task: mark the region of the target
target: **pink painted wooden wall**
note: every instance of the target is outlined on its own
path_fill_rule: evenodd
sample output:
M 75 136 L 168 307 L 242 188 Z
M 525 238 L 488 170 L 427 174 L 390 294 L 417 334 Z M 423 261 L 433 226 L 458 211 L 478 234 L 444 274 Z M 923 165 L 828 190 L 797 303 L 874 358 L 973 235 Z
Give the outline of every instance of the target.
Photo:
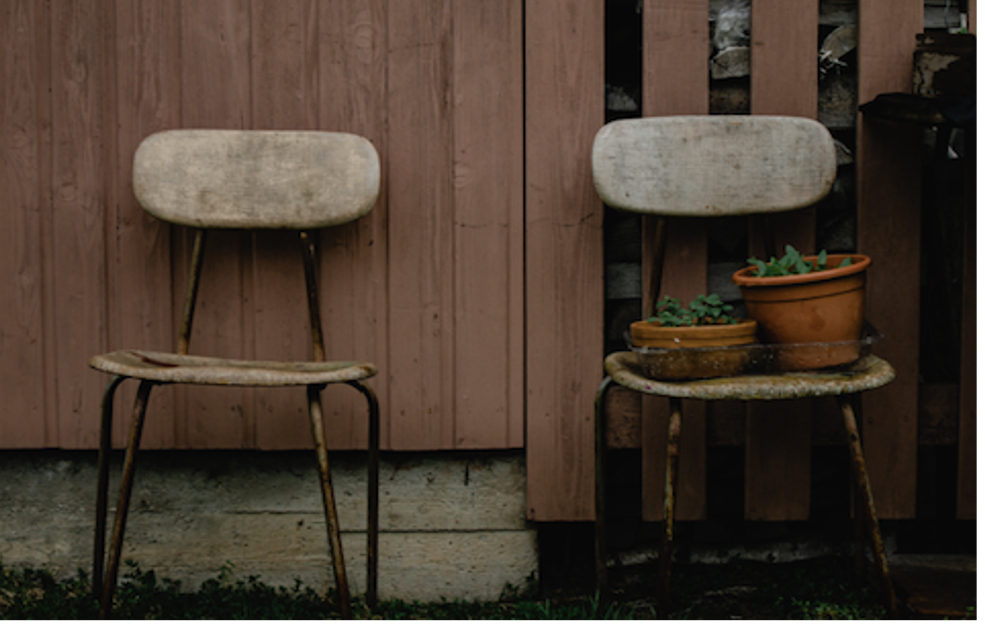
M 12 0 L 1 7 L 3 86 L 0 90 L 0 216 L 0 353 L 0 447 L 86 449 L 96 445 L 100 397 L 107 378 L 85 366 L 91 355 L 119 347 L 173 349 L 190 248 L 189 233 L 157 222 L 137 207 L 130 185 L 131 156 L 141 139 L 154 131 L 176 127 L 334 130 L 364 134 L 382 155 L 384 187 L 375 211 L 355 225 L 320 231 L 320 285 L 329 356 L 372 361 L 381 369 L 374 381 L 384 412 L 383 444 L 392 449 L 517 448 L 524 446 L 524 320 L 523 3 L 516 0 L 449 1 L 179 0 Z M 224 232 L 210 239 L 191 352 L 262 359 L 306 359 L 310 354 L 300 260 L 294 234 Z M 310 445 L 303 391 L 170 387 L 155 392 L 144 441 L 148 448 L 301 448 Z M 331 388 L 325 392 L 331 446 L 356 449 L 366 442 L 361 398 L 346 388 Z M 120 445 L 126 427 L 118 420 L 116 442 Z

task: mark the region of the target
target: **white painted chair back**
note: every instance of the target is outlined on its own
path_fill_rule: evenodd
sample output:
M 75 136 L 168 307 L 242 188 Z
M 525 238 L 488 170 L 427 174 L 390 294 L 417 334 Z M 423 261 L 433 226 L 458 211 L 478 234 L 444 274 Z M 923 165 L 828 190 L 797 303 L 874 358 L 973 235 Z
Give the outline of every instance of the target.
M 592 166 L 596 190 L 605 204 L 617 209 L 653 215 L 705 217 L 779 212 L 809 207 L 827 195 L 836 177 L 836 156 L 834 143 L 828 130 L 819 122 L 804 118 L 772 116 L 670 116 L 615 121 L 604 126 L 597 134 L 593 145 Z
M 142 142 L 134 156 L 133 183 L 136 197 L 145 210 L 161 220 L 197 228 L 313 229 L 346 223 L 355 220 L 369 212 L 375 203 L 380 185 L 380 167 L 377 152 L 367 139 L 352 134 L 311 131 L 173 130 L 151 135 Z

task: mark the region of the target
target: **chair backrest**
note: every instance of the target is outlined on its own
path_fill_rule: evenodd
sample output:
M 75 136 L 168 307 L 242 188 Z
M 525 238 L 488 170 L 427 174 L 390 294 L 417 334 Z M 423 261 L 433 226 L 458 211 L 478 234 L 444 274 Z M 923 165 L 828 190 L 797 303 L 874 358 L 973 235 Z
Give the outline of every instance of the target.
M 804 118 L 769 116 L 670 116 L 616 121 L 604 126 L 597 134 L 593 145 L 592 166 L 596 190 L 605 203 L 617 209 L 655 215 L 700 217 L 779 212 L 811 206 L 826 196 L 836 177 L 836 156 L 834 143 L 828 130 L 818 122 Z
M 152 134 L 142 142 L 135 153 L 133 171 L 134 191 L 141 206 L 152 215 L 165 221 L 198 228 L 313 229 L 347 223 L 368 213 L 376 201 L 380 183 L 380 167 L 377 152 L 368 140 L 353 134 L 307 131 L 175 130 Z

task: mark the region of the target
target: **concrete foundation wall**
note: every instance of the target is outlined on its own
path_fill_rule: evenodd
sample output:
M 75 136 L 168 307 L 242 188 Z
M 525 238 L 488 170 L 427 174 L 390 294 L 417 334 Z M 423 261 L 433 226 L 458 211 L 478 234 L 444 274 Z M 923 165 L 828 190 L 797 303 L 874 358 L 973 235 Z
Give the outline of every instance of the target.
M 266 584 L 292 586 L 296 578 L 320 592 L 334 586 L 314 453 L 200 452 L 141 452 L 122 557 L 162 577 L 180 579 L 184 587 L 193 589 L 231 563 L 233 580 L 256 574 Z M 441 599 L 490 600 L 499 597 L 505 585 L 522 586 L 537 570 L 536 535 L 525 519 L 525 471 L 522 450 L 493 453 L 417 454 L 384 453 L 381 466 L 379 592 L 381 599 L 433 601 Z M 73 576 L 79 567 L 91 573 L 96 475 L 96 454 L 52 451 L 0 452 L 0 562 L 7 567 L 47 567 L 57 576 Z M 366 467 L 363 453 L 341 453 L 332 455 L 331 462 L 350 588 L 359 594 L 365 591 Z M 121 458 L 118 452 L 113 462 L 110 490 L 110 524 L 112 528 Z

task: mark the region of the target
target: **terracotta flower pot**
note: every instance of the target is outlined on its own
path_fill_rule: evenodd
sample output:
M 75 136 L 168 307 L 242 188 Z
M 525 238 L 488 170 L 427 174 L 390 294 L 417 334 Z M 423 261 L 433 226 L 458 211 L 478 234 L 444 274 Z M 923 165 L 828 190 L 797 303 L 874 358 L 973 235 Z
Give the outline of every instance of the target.
M 663 380 L 680 380 L 722 377 L 741 373 L 749 359 L 748 353 L 738 346 L 756 343 L 757 322 L 753 320 L 744 320 L 736 324 L 674 327 L 663 326 L 647 321 L 638 321 L 630 324 L 630 333 L 634 347 L 646 349 L 637 352 L 643 372 L 649 378 Z M 662 349 L 682 351 L 658 351 Z
M 808 370 L 850 363 L 858 359 L 858 345 L 864 320 L 864 303 L 866 272 L 871 263 L 870 258 L 862 254 L 828 255 L 828 265 L 836 268 L 811 273 L 771 277 L 754 277 L 754 265 L 733 273 L 732 281 L 740 287 L 748 315 L 759 323 L 759 333 L 763 342 L 773 344 L 827 344 L 783 349 L 776 357 L 779 368 L 785 370 Z M 853 261 L 849 266 L 837 268 L 847 256 Z M 805 260 L 816 262 L 817 256 L 806 256 Z

